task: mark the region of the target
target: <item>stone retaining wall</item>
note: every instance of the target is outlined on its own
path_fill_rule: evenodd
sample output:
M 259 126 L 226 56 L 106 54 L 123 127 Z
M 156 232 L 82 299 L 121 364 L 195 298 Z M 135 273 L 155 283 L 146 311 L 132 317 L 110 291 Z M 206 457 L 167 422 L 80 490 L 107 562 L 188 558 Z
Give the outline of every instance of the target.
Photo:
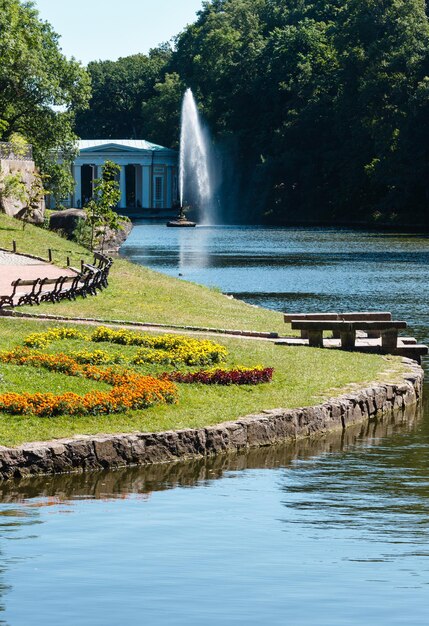
M 371 386 L 330 400 L 318 406 L 294 409 L 280 409 L 268 410 L 258 415 L 249 415 L 237 420 L 203 428 L 155 433 L 142 433 L 90 436 L 80 436 L 76 438 L 26 444 L 16 448 L 0 447 L 0 477 L 4 479 L 31 475 L 81 471 L 138 464 L 162 463 L 264 446 L 304 437 L 309 437 L 344 428 L 383 414 L 392 414 L 418 402 L 422 393 L 423 371 L 413 360 L 403 359 L 408 371 L 396 383 L 375 383 Z

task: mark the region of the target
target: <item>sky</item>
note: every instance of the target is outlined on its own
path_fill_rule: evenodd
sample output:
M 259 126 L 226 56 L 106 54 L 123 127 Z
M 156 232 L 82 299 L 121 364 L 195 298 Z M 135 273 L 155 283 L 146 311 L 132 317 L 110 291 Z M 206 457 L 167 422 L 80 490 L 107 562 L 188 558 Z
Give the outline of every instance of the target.
M 120 57 L 138 53 L 147 53 L 149 49 L 169 40 L 187 25 L 195 21 L 197 11 L 202 8 L 202 0 L 34 0 L 35 7 L 39 12 L 40 18 L 49 22 L 60 37 L 60 46 L 67 57 L 74 57 L 85 65 L 91 60 L 115 60 Z

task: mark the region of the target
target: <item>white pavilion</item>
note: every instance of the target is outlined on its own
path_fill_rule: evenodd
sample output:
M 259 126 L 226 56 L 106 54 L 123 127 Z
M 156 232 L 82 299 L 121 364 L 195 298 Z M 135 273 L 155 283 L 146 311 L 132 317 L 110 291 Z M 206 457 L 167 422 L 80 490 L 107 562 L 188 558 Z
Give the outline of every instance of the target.
M 83 207 L 92 195 L 94 179 L 101 177 L 102 167 L 106 160 L 113 161 L 120 166 L 119 180 L 121 197 L 117 209 L 123 210 L 125 214 L 137 217 L 151 212 L 156 214 L 164 209 L 171 209 L 177 201 L 178 195 L 178 180 L 177 153 L 173 150 L 143 140 L 93 139 L 93 140 L 79 140 L 79 153 L 75 160 L 72 170 L 75 183 L 75 190 L 73 196 L 69 200 L 70 206 L 78 208 Z

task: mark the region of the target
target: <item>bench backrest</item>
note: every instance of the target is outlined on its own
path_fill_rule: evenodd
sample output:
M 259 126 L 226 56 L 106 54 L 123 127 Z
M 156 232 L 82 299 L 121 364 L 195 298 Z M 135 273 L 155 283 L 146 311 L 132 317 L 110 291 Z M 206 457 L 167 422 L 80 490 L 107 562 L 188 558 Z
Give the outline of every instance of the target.
M 392 320 L 392 314 L 389 312 L 352 312 L 348 313 L 339 313 L 339 319 L 350 321 L 365 321 L 387 321 Z
M 407 323 L 404 321 L 388 320 L 375 321 L 359 320 L 354 321 L 340 320 L 292 320 L 291 325 L 292 329 L 299 330 L 305 330 L 309 331 L 313 330 L 317 331 L 321 331 L 325 330 L 349 332 L 356 330 L 379 331 L 386 331 L 390 329 L 403 329 L 407 327 Z
M 17 280 L 11 282 L 11 286 L 15 287 L 24 286 L 34 286 L 34 285 L 39 283 L 40 282 L 40 278 L 35 278 L 37 279 L 24 279 L 26 280 L 20 279 L 15 279 Z
M 338 313 L 315 313 L 313 314 L 284 314 L 284 322 L 289 323 L 293 320 L 338 320 Z
M 387 321 L 392 319 L 392 314 L 389 312 L 351 312 L 339 313 L 334 312 L 330 313 L 321 313 L 291 314 L 293 313 L 284 314 L 284 323 L 290 323 L 294 320 L 349 320 L 353 321 L 358 320 L 362 320 L 373 321 L 371 320 Z

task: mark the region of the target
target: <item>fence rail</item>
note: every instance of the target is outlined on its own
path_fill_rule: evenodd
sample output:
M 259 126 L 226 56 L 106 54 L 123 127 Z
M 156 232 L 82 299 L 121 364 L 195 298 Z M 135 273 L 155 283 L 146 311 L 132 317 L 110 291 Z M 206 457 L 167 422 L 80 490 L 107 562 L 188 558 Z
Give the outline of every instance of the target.
M 11 160 L 33 160 L 32 146 L 28 144 L 19 147 L 12 143 L 8 142 L 0 142 L 0 159 Z

